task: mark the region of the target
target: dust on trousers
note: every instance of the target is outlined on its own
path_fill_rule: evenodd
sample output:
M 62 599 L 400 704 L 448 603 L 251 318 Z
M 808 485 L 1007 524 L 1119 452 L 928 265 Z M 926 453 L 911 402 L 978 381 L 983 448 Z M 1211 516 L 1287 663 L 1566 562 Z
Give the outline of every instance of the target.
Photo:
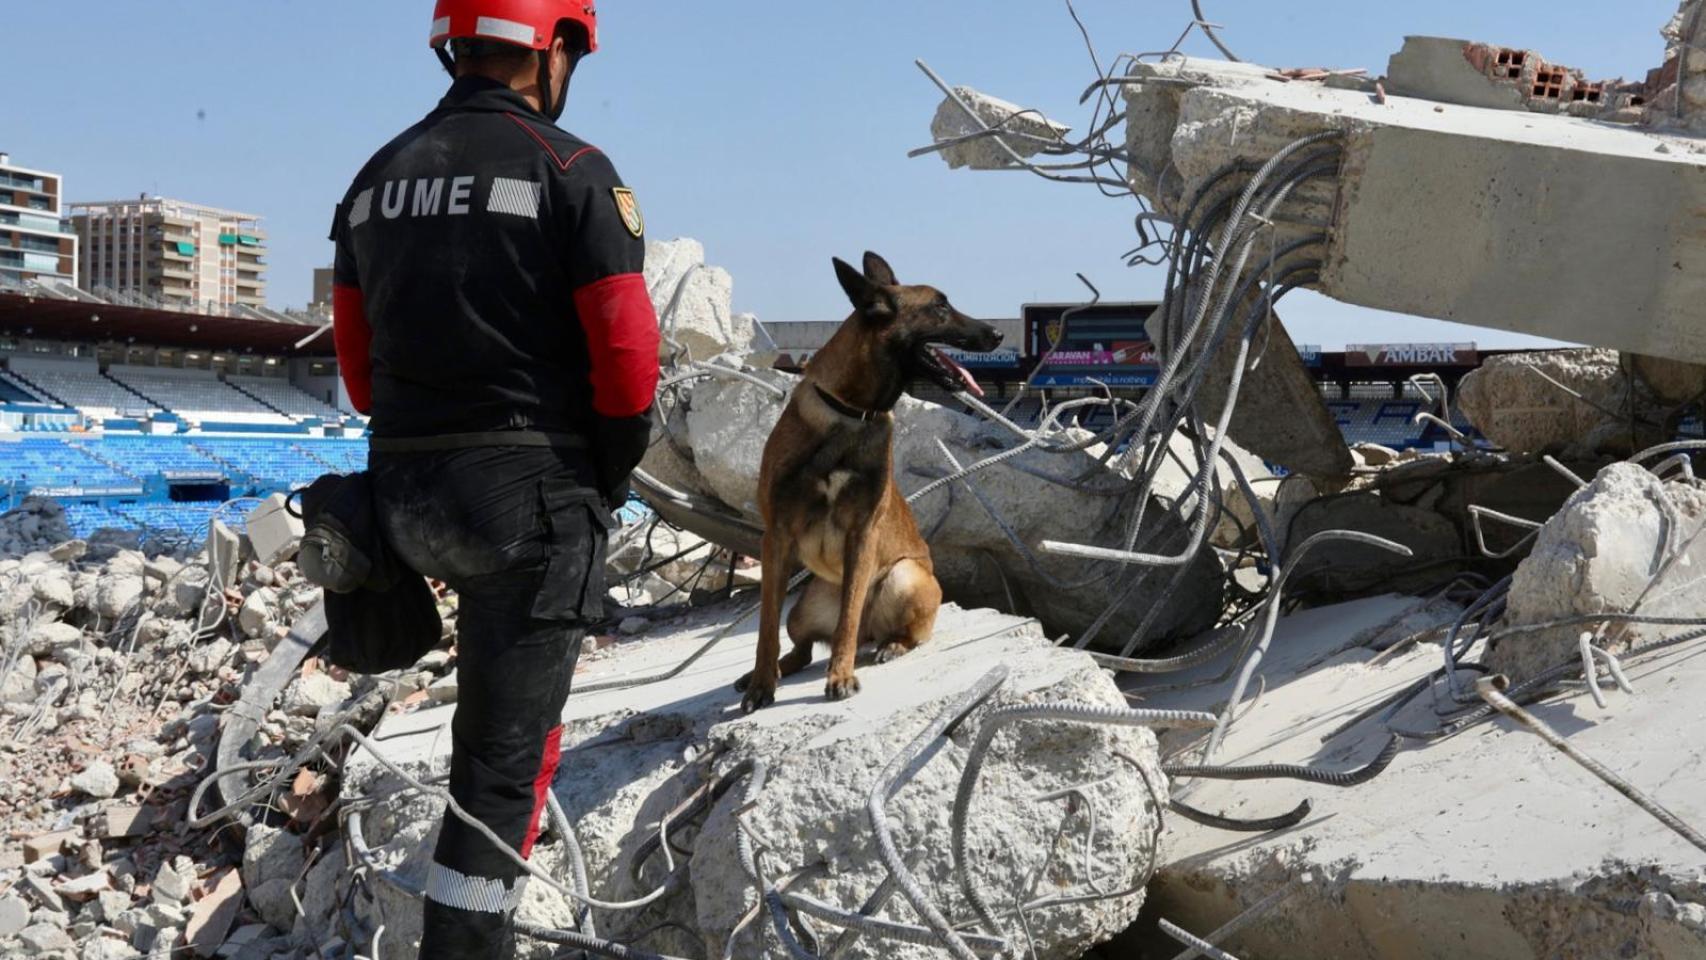
M 458 593 L 458 701 L 451 727 L 453 740 L 449 790 L 459 804 L 525 857 L 537 839 L 546 796 L 559 762 L 560 720 L 587 624 L 601 619 L 609 511 L 592 484 L 593 471 L 580 451 L 542 448 L 489 447 L 430 453 L 370 455 L 380 521 L 392 548 L 416 572 L 444 581 Z M 510 919 L 527 881 L 522 869 L 476 830 L 446 812 L 429 874 L 420 957 L 424 960 L 506 960 L 514 951 Z

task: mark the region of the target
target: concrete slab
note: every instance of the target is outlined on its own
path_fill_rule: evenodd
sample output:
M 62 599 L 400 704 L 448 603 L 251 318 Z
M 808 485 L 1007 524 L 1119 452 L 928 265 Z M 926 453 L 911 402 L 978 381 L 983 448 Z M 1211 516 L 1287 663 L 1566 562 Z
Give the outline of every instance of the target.
M 1325 877 L 1220 946 L 1238 955 L 1277 958 L 1523 958 L 1637 956 L 1675 960 L 1706 955 L 1706 911 L 1706 864 L 1700 852 L 1533 735 L 1501 720 L 1431 744 L 1409 742 L 1383 774 L 1363 786 L 1339 789 L 1290 780 L 1180 781 L 1174 794 L 1195 806 L 1234 817 L 1276 816 L 1307 798 L 1315 805 L 1310 817 L 1291 830 L 1238 835 L 1170 818 L 1166 862 L 1151 889 L 1153 912 L 1202 934 L 1306 869 Z M 1214 763 L 1299 763 L 1336 770 L 1356 769 L 1375 757 L 1387 738 L 1383 726 L 1369 720 L 1324 744 L 1321 738 L 1360 711 L 1441 666 L 1441 648 L 1429 639 L 1379 662 L 1371 649 L 1334 653 L 1357 633 L 1403 612 L 1418 600 L 1388 596 L 1307 611 L 1282 620 L 1263 668 L 1267 690 L 1233 726 Z M 1706 690 L 1706 645 L 1688 645 L 1625 665 L 1637 696 L 1611 695 L 1607 711 L 1598 710 L 1584 693 L 1557 697 L 1531 709 L 1581 747 L 1694 825 L 1706 824 L 1706 793 L 1699 789 L 1706 748 L 1695 735 Z M 1217 709 L 1227 684 L 1166 693 L 1163 684 L 1214 676 L 1210 668 L 1124 684 L 1150 707 Z M 1395 720 L 1424 730 L 1437 724 L 1425 693 Z M 1185 744 L 1166 739 L 1164 754 Z
M 552 787 L 574 825 L 595 895 L 616 901 L 644 897 L 668 875 L 663 857 L 643 853 L 669 813 L 726 776 L 732 787 L 683 817 L 671 840 L 691 850 L 691 882 L 640 911 L 600 911 L 599 933 L 623 939 L 668 923 L 646 939 L 647 947 L 675 956 L 719 955 L 732 937 L 736 957 L 785 958 L 787 954 L 763 925 L 741 925 L 753 893 L 737 856 L 735 816 L 744 816 L 759 834 L 768 876 L 792 876 L 790 891 L 855 910 L 884 877 L 864 803 L 879 771 L 949 703 L 999 664 L 1008 667 L 1008 679 L 953 737 L 939 740 L 887 807 L 898 847 L 916 859 L 915 875 L 949 916 L 967 914 L 946 842 L 954 797 L 976 727 L 990 711 L 1017 703 L 1068 702 L 1106 708 L 1125 704 L 1111 680 L 1087 655 L 1053 647 L 1034 622 L 991 611 L 943 607 L 931 643 L 889 664 L 861 666 L 862 693 L 842 702 L 824 699 L 824 660 L 783 683 L 774 706 L 744 717 L 732 683 L 752 665 L 757 620 L 727 605 L 700 611 L 588 661 L 566 706 L 563 761 Z M 1032 913 L 1030 923 L 1041 960 L 1068 960 L 1131 924 L 1142 901 L 1141 886 L 1156 862 L 1160 791 L 1165 791 L 1150 730 L 1033 721 L 1015 725 L 993 742 L 972 800 L 966 843 L 973 872 L 985 890 L 1010 890 L 1016 878 L 1042 873 L 1050 890 L 1133 889 L 1125 896 L 1091 897 Z M 421 878 L 436 838 L 437 803 L 405 794 L 371 808 L 362 829 L 383 864 L 404 876 Z M 373 734 L 391 760 L 418 774 L 437 775 L 447 768 L 453 705 L 387 718 Z M 387 925 L 385 960 L 407 957 L 419 929 L 418 906 L 386 886 L 378 891 Z M 1082 812 L 1051 797 L 1074 788 L 1094 794 L 1093 860 L 1051 854 L 1064 829 L 1076 837 L 1085 829 Z M 344 798 L 393 795 L 397 784 L 363 750 L 346 764 Z M 563 927 L 567 901 L 535 882 L 520 907 L 523 919 Z M 870 941 L 846 954 L 852 960 L 923 960 L 942 955 L 937 948 Z M 672 671 L 728 625 L 728 636 L 674 676 L 631 688 L 596 690 L 598 684 L 641 680 Z M 757 760 L 768 765 L 768 780 L 746 815 L 740 769 Z M 561 877 L 562 842 L 549 839 L 535 856 Z M 915 922 L 898 897 L 887 917 Z
M 1694 362 L 1706 361 L 1706 340 L 1694 335 L 1706 316 L 1706 140 L 1567 116 L 1458 105 L 1302 83 L 1281 83 L 1263 78 L 1258 67 L 1188 59 L 1134 66 L 1128 97 L 1128 147 L 1141 162 L 1133 168 L 1137 188 L 1169 210 L 1211 172 L 1235 159 L 1265 159 L 1297 137 L 1326 130 L 1345 130 L 1345 158 L 1335 190 L 1301 191 L 1285 212 L 1285 223 L 1295 231 L 1330 229 L 1329 254 L 1317 290 L 1344 302 Z

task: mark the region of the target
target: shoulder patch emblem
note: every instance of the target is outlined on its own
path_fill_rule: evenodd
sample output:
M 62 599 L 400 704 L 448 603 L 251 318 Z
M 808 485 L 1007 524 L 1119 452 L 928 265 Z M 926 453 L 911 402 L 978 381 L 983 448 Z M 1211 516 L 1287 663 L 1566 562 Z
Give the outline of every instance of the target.
M 644 220 L 633 191 L 627 188 L 618 187 L 612 189 L 615 204 L 624 225 L 635 238 L 642 238 L 644 233 Z

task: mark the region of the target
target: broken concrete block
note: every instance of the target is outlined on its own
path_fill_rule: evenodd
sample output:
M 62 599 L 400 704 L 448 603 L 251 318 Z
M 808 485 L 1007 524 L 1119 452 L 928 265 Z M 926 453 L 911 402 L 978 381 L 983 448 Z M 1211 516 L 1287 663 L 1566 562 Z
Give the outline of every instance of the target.
M 1302 136 L 1343 130 L 1343 160 L 1334 177 L 1299 188 L 1285 206 L 1278 243 L 1326 227 L 1328 250 L 1315 289 L 1342 302 L 1696 362 L 1706 362 L 1706 338 L 1698 337 L 1700 296 L 1691 279 L 1706 274 L 1706 249 L 1695 243 L 1692 216 L 1706 190 L 1699 172 L 1706 159 L 1684 138 L 1556 114 L 1533 113 L 1516 119 L 1506 112 L 1332 88 L 1322 84 L 1273 81 L 1264 66 L 1184 58 L 1133 64 L 1123 85 L 1133 186 L 1173 215 L 1218 171 L 1235 161 L 1265 161 Z M 1573 235 L 1583 222 L 1603 223 L 1565 260 L 1537 261 L 1528 237 Z M 1614 264 L 1627 257 L 1634 237 L 1674 269 L 1656 274 L 1643 268 L 1611 272 L 1573 269 L 1575 263 Z M 1522 278 L 1520 282 L 1486 283 L 1486 277 Z M 1526 188 L 1532 181 L 1549 184 L 1543 194 Z M 1517 180 L 1504 173 L 1515 168 L 1528 172 Z M 1604 222 L 1606 210 L 1617 211 L 1616 223 Z
M 1706 931 L 1638 905 L 1653 891 L 1666 891 L 1681 904 L 1699 902 L 1700 852 L 1528 731 L 1497 719 L 1444 740 L 1406 742 L 1384 772 L 1359 785 L 1338 789 L 1288 779 L 1226 780 L 1174 778 L 1174 797 L 1211 813 L 1240 818 L 1273 817 L 1310 800 L 1312 813 L 1297 826 L 1260 833 L 1234 833 L 1170 817 L 1164 862 L 1150 886 L 1146 909 L 1202 936 L 1262 898 L 1293 883 L 1289 897 L 1216 945 L 1237 957 L 1452 960 L 1622 956 L 1676 960 L 1706 955 Z M 1242 765 L 1289 763 L 1337 773 L 1359 770 L 1380 754 L 1389 739 L 1385 722 L 1372 716 L 1324 743 L 1322 737 L 1367 710 L 1376 695 L 1402 690 L 1441 668 L 1438 644 L 1421 643 L 1387 656 L 1346 645 L 1353 637 L 1412 608 L 1415 598 L 1384 596 L 1306 610 L 1281 619 L 1262 668 L 1267 690 L 1235 721 L 1211 763 Z M 1580 690 L 1535 709 L 1566 729 L 1571 742 L 1649 792 L 1687 824 L 1706 822 L 1706 795 L 1696 789 L 1700 753 L 1692 735 L 1706 690 L 1706 662 L 1694 647 L 1640 669 L 1657 680 L 1618 702 L 1615 722 L 1583 722 L 1592 702 Z M 1225 683 L 1203 683 L 1224 668 L 1219 661 L 1182 673 L 1124 680 L 1127 692 L 1155 709 L 1218 709 L 1227 694 Z M 1393 725 L 1428 731 L 1439 725 L 1432 696 L 1423 693 L 1391 719 Z M 1183 733 L 1163 737 L 1164 750 L 1183 748 Z M 1172 957 L 1177 943 L 1144 944 Z M 1315 881 L 1295 883 L 1307 871 Z
M 1467 41 L 1437 37 L 1407 36 L 1401 50 L 1391 57 L 1384 82 L 1388 94 L 1492 109 L 1523 110 L 1526 99 L 1513 83 L 1495 83 L 1483 66 L 1471 61 L 1466 48 L 1473 46 Z
M 36 836 L 25 840 L 23 846 L 23 863 L 28 864 L 40 861 L 62 852 L 69 840 L 81 839 L 81 833 L 74 830 L 63 830 Z
M 151 884 L 152 895 L 156 904 L 182 905 L 188 901 L 190 893 L 190 881 L 182 875 L 170 864 L 161 864 Z
M 277 602 L 277 594 L 272 588 L 259 587 L 247 596 L 237 612 L 238 624 L 247 636 L 253 638 L 264 636 L 268 632 L 267 628 L 272 619 L 274 608 Z
M 18 883 L 18 889 L 43 909 L 56 913 L 65 913 L 66 909 L 64 901 L 47 877 L 27 871 Z
M 1228 547 L 1259 543 L 1255 511 L 1260 510 L 1272 517 L 1273 497 L 1278 485 L 1262 461 L 1229 439 L 1222 441 L 1221 449 L 1237 462 L 1256 497 L 1254 504 L 1244 495 L 1224 457 L 1216 457 L 1214 476 L 1218 483 L 1224 509 L 1217 525 L 1209 534 L 1212 543 Z M 1177 431 L 1171 438 L 1168 454 L 1163 457 L 1152 488 L 1153 494 L 1170 504 L 1186 496 L 1186 503 L 1193 510 L 1197 502 L 1196 494 L 1186 495 L 1200 466 L 1192 439 Z M 1135 448 L 1117 463 L 1122 472 L 1135 476 L 1154 441 Z M 1206 453 L 1209 441 L 1205 440 L 1203 446 Z
M 82 639 L 82 631 L 75 625 L 63 622 L 46 622 L 38 624 L 29 634 L 29 647 L 31 654 L 39 656 L 49 656 L 62 649 L 79 645 Z
M 31 587 L 36 598 L 44 603 L 51 604 L 62 610 L 70 609 L 74 604 L 74 592 L 70 576 L 63 570 L 47 572 L 35 579 Z
M 242 867 L 242 881 L 249 900 L 263 919 L 276 928 L 289 931 L 294 923 L 296 911 L 290 891 L 301 875 L 305 862 L 305 857 L 299 837 L 286 831 L 259 823 L 251 828 L 247 837 Z
M 296 678 L 286 689 L 280 707 L 287 715 L 315 717 L 324 707 L 342 702 L 350 696 L 350 687 L 347 682 L 335 680 L 328 673 L 320 672 Z
M 16 935 L 27 926 L 30 912 L 30 906 L 19 896 L 9 894 L 0 898 L 0 939 Z
M 459 684 L 456 670 L 452 671 L 430 684 L 426 691 L 429 699 L 437 703 L 455 703 L 459 696 Z
M 91 761 L 82 771 L 71 777 L 71 787 L 96 799 L 105 799 L 115 796 L 121 786 L 114 765 L 104 760 Z
M 287 510 L 287 496 L 282 493 L 274 493 L 250 512 L 246 520 L 246 527 L 258 563 L 269 566 L 293 559 L 304 532 L 303 520 Z
M 953 92 L 976 116 L 971 116 L 951 97 L 944 97 L 931 122 L 931 133 L 937 143 L 974 134 L 986 127 L 999 129 L 1002 133 L 992 136 L 982 136 L 941 148 L 940 153 L 951 169 L 969 167 L 981 170 L 1011 169 L 1019 166 L 1001 144 L 1005 145 L 1021 158 L 1030 159 L 1046 147 L 1061 144 L 1072 127 L 1047 118 L 1037 111 L 1024 108 L 965 86 L 957 86 Z
M 191 951 L 198 957 L 212 957 L 224 941 L 243 904 L 241 875 L 238 870 L 228 869 L 219 876 L 208 893 L 192 907 L 184 932 Z
M 23 947 L 25 957 L 44 957 L 69 953 L 75 949 L 75 944 L 65 929 L 49 924 L 36 924 L 22 930 L 18 935 Z
M 1660 404 L 1675 406 L 1696 401 L 1706 394 L 1706 364 L 1686 362 L 1631 353 L 1623 355 L 1623 361 L 1652 393 Z
M 36 698 L 36 682 L 38 667 L 33 655 L 25 655 L 18 657 L 13 669 L 0 680 L 0 704 L 32 704 Z
M 143 577 L 140 572 L 131 574 L 110 572 L 98 579 L 91 607 L 96 613 L 110 621 L 122 617 L 142 598 L 145 586 Z M 117 567 L 116 562 L 108 571 Z
M 194 616 L 199 610 L 206 592 L 209 576 L 207 569 L 199 565 L 189 565 L 180 570 L 167 581 L 154 605 L 155 613 L 162 617 L 172 619 L 181 619 Z
M 1076 702 L 1103 708 L 1125 705 L 1108 677 L 1086 656 L 1052 647 L 1034 624 L 985 610 L 969 611 L 947 605 L 932 642 L 888 664 L 860 668 L 863 691 L 849 701 L 825 701 L 823 661 L 782 682 L 775 705 L 745 718 L 732 714 L 739 696 L 729 685 L 750 666 L 756 625 L 749 618 L 685 674 L 638 688 L 576 694 L 565 707 L 564 761 L 555 788 L 580 839 L 595 896 L 626 899 L 657 884 L 665 870 L 657 856 L 629 877 L 637 847 L 656 832 L 656 820 L 694 789 L 754 757 L 768 761 L 768 781 L 745 820 L 760 834 L 767 871 L 774 877 L 817 862 L 829 869 L 802 874 L 789 889 L 853 910 L 870 895 L 882 874 L 864 804 L 879 770 L 956 696 L 1000 663 L 1010 670 L 1006 684 L 931 755 L 886 807 L 896 842 L 931 896 L 952 917 L 967 910 L 950 866 L 949 819 L 971 738 L 994 710 L 1020 703 Z M 971 801 L 966 845 L 981 887 L 995 897 L 1048 863 L 1042 884 L 1053 895 L 1140 883 L 1155 853 L 1156 797 L 1166 797 L 1149 731 L 1037 721 L 1008 726 L 995 738 Z M 661 927 L 647 941 L 648 949 L 676 956 L 717 956 L 755 896 L 737 858 L 735 817 L 746 801 L 740 780 L 713 804 L 691 842 L 692 881 L 645 915 L 600 914 L 600 934 L 622 938 L 668 919 L 686 928 Z M 435 837 L 436 803 L 412 794 L 369 810 L 363 832 L 380 860 L 407 877 L 423 877 Z M 1142 893 L 1092 904 L 1062 904 L 1030 917 L 1038 957 L 1072 958 L 1130 922 Z M 733 614 L 726 606 L 697 613 L 686 625 L 588 665 L 576 684 L 652 674 L 678 663 Z M 442 706 L 387 718 L 377 733 L 396 745 L 389 758 L 420 776 L 443 770 L 449 746 L 443 738 L 406 735 L 445 722 L 453 708 Z M 1088 825 L 1069 800 L 1035 798 L 1085 783 L 1098 812 L 1094 867 L 1050 851 L 1057 842 L 1080 847 Z M 419 903 L 387 889 L 378 891 L 396 958 L 408 956 L 418 932 Z M 343 790 L 372 796 L 396 781 L 359 751 L 349 759 Z M 866 940 L 846 956 L 916 960 L 941 956 L 940 949 Z M 775 937 L 750 924 L 733 942 L 733 957 L 785 957 Z M 572 912 L 564 899 L 533 883 L 521 908 Z M 576 748 L 600 740 L 618 740 L 621 749 Z M 561 842 L 536 849 L 535 857 L 558 854 Z M 714 768 L 689 758 L 715 755 Z
M 754 335 L 754 319 L 749 315 L 732 313 L 733 278 L 724 268 L 706 266 L 704 246 L 696 240 L 680 238 L 667 241 L 651 241 L 647 245 L 644 279 L 663 334 L 660 357 L 672 355 L 678 347 L 686 349 L 693 360 L 707 360 L 722 354 L 744 356 L 751 352 Z
M 1634 610 L 1655 616 L 1706 617 L 1706 590 L 1701 587 L 1701 573 L 1706 567 L 1706 492 L 1685 484 L 1660 482 L 1646 468 L 1617 462 L 1605 468 L 1540 529 L 1532 550 L 1515 571 L 1501 627 L 1528 625 L 1576 615 Z M 1614 653 L 1671 634 L 1677 627 L 1608 624 L 1598 630 L 1592 624 L 1561 627 L 1496 641 L 1484 661 L 1518 681 L 1578 656 L 1580 633 L 1594 630 L 1597 645 Z
M 242 550 L 242 538 L 217 518 L 210 523 L 205 549 L 212 583 L 222 588 L 234 585 Z
M 120 915 L 132 907 L 132 894 L 117 890 L 107 890 L 96 893 L 94 909 L 99 920 L 112 926 Z
M 1619 410 L 1627 404 L 1627 380 L 1615 351 L 1599 349 L 1569 349 L 1491 356 L 1462 379 L 1455 400 L 1460 411 L 1492 442 L 1513 452 L 1552 452 L 1584 440 L 1594 429 L 1611 418 L 1601 408 Z M 1570 390 L 1580 394 L 1585 400 L 1571 395 Z
M 66 900 L 73 903 L 83 903 L 94 899 L 100 893 L 111 889 L 110 883 L 111 877 L 105 870 L 97 870 L 79 878 L 64 880 L 56 885 L 55 890 Z

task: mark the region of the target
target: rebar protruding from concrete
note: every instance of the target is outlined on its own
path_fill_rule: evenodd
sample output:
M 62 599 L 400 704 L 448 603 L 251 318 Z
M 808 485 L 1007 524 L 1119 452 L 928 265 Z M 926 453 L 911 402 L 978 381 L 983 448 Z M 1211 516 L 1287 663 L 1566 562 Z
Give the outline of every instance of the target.
M 1327 786 L 1348 787 L 1368 782 L 1385 770 L 1396 756 L 1402 744 L 1402 738 L 1394 733 L 1376 757 L 1363 767 L 1349 771 L 1326 771 L 1295 764 L 1262 764 L 1241 766 L 1185 765 L 1164 765 L 1162 771 L 1172 778 L 1192 778 L 1238 780 L 1271 779 L 1293 779 Z
M 951 851 L 955 870 L 961 889 L 987 931 L 993 935 L 1004 936 L 1004 931 L 974 882 L 965 853 L 966 818 L 970 800 L 978 779 L 984 757 L 998 731 L 1006 725 L 1028 720 L 1053 720 L 1115 726 L 1169 725 L 1182 728 L 1211 726 L 1216 716 L 1206 712 L 1166 710 L 1128 710 L 1075 703 L 1021 704 L 993 710 L 980 726 L 975 740 L 967 755 L 951 816 Z M 1143 886 L 1141 880 L 1135 889 L 1111 896 L 1126 896 Z
M 1706 837 L 1634 786 L 1577 748 L 1543 721 L 1527 711 L 1504 695 L 1503 691 L 1510 683 L 1503 674 L 1477 679 L 1475 691 L 1492 707 L 1525 727 L 1594 775 L 1700 850 L 1706 851 Z
M 1584 678 L 1592 698 L 1599 709 L 1607 709 L 1607 703 L 1599 683 L 1596 664 L 1594 660 L 1592 642 L 1594 635 L 1593 631 L 1584 631 L 1579 634 L 1578 643 L 1579 653 Z
M 1206 940 L 1193 935 L 1162 917 L 1158 922 L 1161 930 L 1174 939 L 1186 945 L 1195 953 L 1207 956 L 1214 960 L 1239 960 L 1235 956 L 1220 949 Z
M 1223 711 L 1203 752 L 1204 762 L 1210 759 L 1222 741 L 1233 719 L 1233 707 L 1240 702 L 1250 679 L 1265 655 L 1274 633 L 1285 584 L 1303 556 L 1319 543 L 1331 540 L 1344 540 L 1373 546 L 1404 556 L 1413 556 L 1413 549 L 1394 541 L 1358 531 L 1342 530 L 1325 530 L 1310 536 L 1287 557 L 1265 600 L 1266 609 L 1260 638 L 1243 664 L 1227 701 L 1228 707 Z
M 1548 466 L 1579 489 L 1587 486 L 1589 483 L 1551 455 L 1543 455 L 1541 459 Z M 1532 366 L 1527 369 L 1534 369 Z
M 967 714 L 994 693 L 1007 677 L 1008 667 L 1001 665 L 993 669 L 964 693 L 955 699 L 901 751 L 894 757 L 879 775 L 867 799 L 867 808 L 882 860 L 919 916 L 924 919 L 956 960 L 976 960 L 976 954 L 931 900 L 906 865 L 898 850 L 888 827 L 885 809 L 887 799 L 898 791 L 903 781 L 902 774 L 931 742 L 962 721 Z
M 1509 556 L 1521 549 L 1537 536 L 1536 532 L 1542 527 L 1542 523 L 1507 514 L 1478 505 L 1472 504 L 1467 507 L 1471 518 L 1471 523 L 1478 547 L 1484 556 L 1494 559 L 1501 559 Z M 1511 546 L 1502 551 L 1494 552 L 1486 545 L 1481 519 L 1483 515 L 1528 530 L 1527 534 Z
M 1177 799 L 1170 799 L 1168 803 L 1169 810 L 1193 822 L 1213 828 L 1235 832 L 1267 832 L 1295 826 L 1308 816 L 1312 808 L 1310 801 L 1304 800 L 1293 810 L 1273 817 L 1244 819 L 1215 814 L 1189 805 Z
M 1222 941 L 1232 936 L 1296 892 L 1300 887 L 1313 881 L 1313 875 L 1309 872 L 1304 872 L 1278 889 L 1259 900 L 1228 922 L 1210 933 L 1203 940 Z M 1191 946 L 1175 956 L 1171 960 L 1194 960 L 1203 951 Z

